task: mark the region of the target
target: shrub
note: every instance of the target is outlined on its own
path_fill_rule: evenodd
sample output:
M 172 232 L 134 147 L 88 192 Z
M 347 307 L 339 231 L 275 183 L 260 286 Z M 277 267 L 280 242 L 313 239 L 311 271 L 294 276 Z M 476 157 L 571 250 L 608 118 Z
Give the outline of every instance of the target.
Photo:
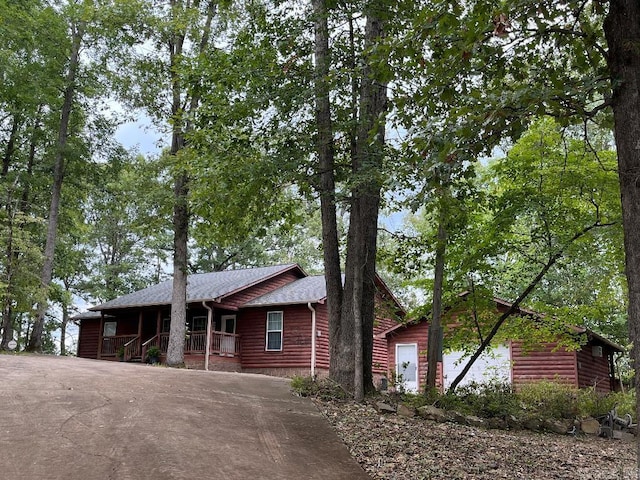
M 325 400 L 345 400 L 351 396 L 335 382 L 327 378 L 319 380 L 310 376 L 294 376 L 291 380 L 291 387 L 295 394 L 305 397 L 313 397 Z
M 517 392 L 514 392 L 510 384 L 492 382 L 485 384 L 474 383 L 458 388 L 455 392 L 433 393 L 429 396 L 422 396 L 424 403 L 431 403 L 446 410 L 454 410 L 464 414 L 471 414 L 487 418 L 496 417 L 504 418 L 511 415 L 520 418 L 573 419 L 575 418 L 596 417 L 604 415 L 615 407 L 619 417 L 629 413 L 635 419 L 635 392 L 615 392 L 604 394 L 596 392 L 594 388 L 578 389 L 568 385 L 550 381 L 542 381 L 520 386 Z M 418 403 L 415 399 L 412 403 Z
M 463 414 L 472 415 L 489 418 L 494 417 L 504 417 L 508 415 L 514 415 L 518 413 L 518 403 L 517 398 L 510 384 L 498 382 L 491 382 L 485 384 L 473 383 L 460 387 L 453 392 L 447 392 L 443 394 L 433 393 L 430 395 L 431 399 L 431 403 L 440 408 L 447 410 L 454 410 Z
M 573 387 L 559 383 L 550 381 L 542 381 L 534 383 L 526 384 L 519 387 L 517 396 L 521 407 L 525 414 L 531 414 L 547 418 L 568 419 L 575 418 L 578 414 L 577 402 L 578 390 Z
M 594 388 L 586 388 L 580 390 L 577 399 L 577 406 L 578 412 L 581 417 L 588 417 L 586 416 L 596 417 L 603 416 L 615 408 L 619 416 L 630 415 L 634 418 L 636 417 L 635 406 L 636 399 L 634 391 L 626 392 L 613 392 L 606 394 L 597 393 Z

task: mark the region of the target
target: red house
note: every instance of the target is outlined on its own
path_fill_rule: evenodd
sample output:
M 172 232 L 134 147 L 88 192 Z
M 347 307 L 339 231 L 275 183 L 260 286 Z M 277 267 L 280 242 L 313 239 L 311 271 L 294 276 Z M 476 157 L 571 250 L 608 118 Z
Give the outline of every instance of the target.
M 495 346 L 490 353 L 480 357 L 467 374 L 461 385 L 475 381 L 480 383 L 495 379 L 509 382 L 516 386 L 542 380 L 557 381 L 580 388 L 594 386 L 598 392 L 607 392 L 616 390 L 619 384 L 615 374 L 614 355 L 623 353 L 623 348 L 589 329 L 574 327 L 574 334 L 585 335 L 586 343 L 577 350 L 568 350 L 562 347 L 558 348 L 556 343 L 544 343 L 532 349 L 523 350 L 523 342 L 514 340 L 507 341 Z M 427 366 L 427 345 L 429 323 L 425 318 L 412 323 L 395 325 L 378 335 L 380 339 L 385 338 L 388 346 L 389 372 L 402 376 L 404 387 L 409 390 L 421 390 L 425 385 Z M 465 365 L 468 357 L 463 357 L 462 351 L 444 352 L 442 361 L 438 365 L 437 383 L 446 389 Z M 509 302 L 494 297 L 497 312 L 504 313 L 512 306 Z M 536 316 L 535 312 L 519 309 L 519 315 Z
M 185 363 L 192 368 L 260 373 L 282 376 L 324 374 L 329 367 L 328 322 L 324 276 L 309 276 L 296 264 L 189 275 L 187 291 L 187 332 L 185 340 Z M 169 335 L 172 282 L 167 281 L 90 308 L 90 312 L 73 317 L 80 324 L 78 357 L 117 361 L 120 352 L 126 361 L 142 361 L 150 347 L 157 346 L 162 354 L 166 353 Z M 381 279 L 376 277 L 378 311 L 375 329 L 373 367 L 375 375 L 384 376 L 388 364 L 386 339 L 377 335 L 397 324 L 391 313 L 403 310 Z M 391 302 L 392 309 L 381 308 Z

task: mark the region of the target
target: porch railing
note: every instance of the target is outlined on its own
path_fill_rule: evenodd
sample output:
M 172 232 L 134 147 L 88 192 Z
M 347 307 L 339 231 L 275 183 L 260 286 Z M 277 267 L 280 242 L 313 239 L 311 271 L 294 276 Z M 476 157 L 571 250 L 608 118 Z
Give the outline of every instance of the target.
M 142 361 L 146 361 L 147 353 L 148 349 L 153 346 L 160 348 L 159 347 L 159 341 L 160 343 L 159 335 L 156 335 L 142 343 L 141 348 L 141 357 Z
M 102 345 L 101 356 L 106 357 L 115 357 L 121 348 L 125 347 L 125 355 L 126 353 L 126 349 L 125 345 L 129 343 L 138 339 L 138 335 L 117 335 L 115 336 L 109 336 L 103 337 L 102 341 Z
M 124 361 L 129 361 L 135 357 L 140 357 L 140 345 L 139 336 L 136 336 L 132 339 L 124 344 Z
M 232 334 L 213 331 L 210 354 L 218 354 L 226 356 L 236 356 L 240 350 L 240 336 L 236 334 Z M 186 335 L 184 349 L 185 353 L 204 353 L 206 349 L 206 331 L 198 331 L 192 332 Z M 158 337 L 158 345 L 162 353 L 166 353 L 168 347 L 169 333 L 161 333 Z
M 240 335 L 221 332 L 213 332 L 212 337 L 211 353 L 215 353 L 224 356 L 234 356 L 240 353 Z

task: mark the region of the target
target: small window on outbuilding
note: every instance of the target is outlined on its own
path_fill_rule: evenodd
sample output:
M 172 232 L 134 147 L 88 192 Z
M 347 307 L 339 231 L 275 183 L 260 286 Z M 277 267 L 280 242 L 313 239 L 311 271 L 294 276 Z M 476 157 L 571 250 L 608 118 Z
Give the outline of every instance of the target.
M 109 337 L 117 335 L 116 334 L 117 326 L 117 322 L 111 321 L 109 322 L 104 322 L 103 332 L 103 336 L 105 337 Z
M 266 344 L 266 351 L 282 351 L 283 327 L 283 312 L 280 311 L 267 312 Z

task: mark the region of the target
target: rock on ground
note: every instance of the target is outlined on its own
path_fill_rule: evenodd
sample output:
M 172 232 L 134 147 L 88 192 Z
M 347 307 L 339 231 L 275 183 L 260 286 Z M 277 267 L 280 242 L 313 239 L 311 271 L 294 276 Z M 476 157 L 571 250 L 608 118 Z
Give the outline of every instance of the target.
M 526 431 L 493 430 L 450 423 L 437 423 L 423 418 L 380 414 L 372 405 L 317 401 L 318 407 L 328 419 L 348 447 L 352 455 L 374 479 L 487 480 L 503 479 L 638 480 L 634 443 L 583 435 L 564 435 L 535 433 Z

